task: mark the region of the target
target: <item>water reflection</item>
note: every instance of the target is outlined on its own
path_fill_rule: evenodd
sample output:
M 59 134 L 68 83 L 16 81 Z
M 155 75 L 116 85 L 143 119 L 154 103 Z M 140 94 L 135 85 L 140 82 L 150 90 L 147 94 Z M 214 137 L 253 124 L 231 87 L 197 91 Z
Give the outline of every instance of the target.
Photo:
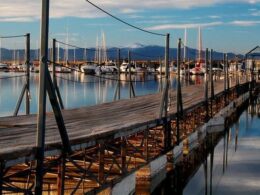
M 221 194 L 219 188 L 219 184 L 223 179 L 227 173 L 227 171 L 231 169 L 235 166 L 240 171 L 239 163 L 231 163 L 233 160 L 238 158 L 236 154 L 240 149 L 240 140 L 260 137 L 259 124 L 260 126 L 260 97 L 256 101 L 252 102 L 248 108 L 242 113 L 237 121 L 222 133 L 208 134 L 205 142 L 200 144 L 199 147 L 195 148 L 188 156 L 184 157 L 176 164 L 174 172 L 170 174 L 164 182 L 155 190 L 153 194 L 173 194 L 196 195 L 201 195 L 203 194 L 208 195 Z M 236 180 L 237 178 L 234 174 L 233 179 L 229 172 L 228 179 Z M 243 155 L 238 157 L 243 159 Z M 246 175 L 250 175 L 249 171 Z M 225 183 L 224 185 L 229 185 Z
M 83 74 L 81 73 L 76 72 L 69 74 L 57 74 L 57 81 L 65 108 L 73 108 L 85 106 L 89 106 L 106 102 L 113 101 L 115 91 L 117 84 L 118 75 L 102 75 L 102 77 L 106 77 L 108 79 Z M 0 116 L 5 116 L 12 115 L 22 88 L 25 82 L 26 77 L 16 77 L 18 78 L 6 79 L 0 79 Z M 164 83 L 164 75 L 152 74 L 153 75 L 138 74 L 134 74 L 131 76 L 136 94 L 138 96 L 155 93 L 162 90 Z M 37 110 L 39 74 L 35 73 L 31 73 L 30 88 L 31 86 L 31 113 L 36 113 Z M 120 80 L 121 92 L 120 97 L 123 99 L 129 98 L 129 74 L 120 74 Z M 200 77 L 191 77 L 190 80 L 184 77 L 181 81 L 183 86 L 194 84 L 199 84 L 204 80 Z M 25 73 L 14 73 L 12 72 L 8 73 L 0 72 L 0 78 L 23 75 Z M 170 86 L 173 90 L 176 88 L 176 75 L 170 75 Z M 19 114 L 24 113 L 25 107 L 23 100 Z M 50 111 L 50 104 L 47 102 L 47 110 Z

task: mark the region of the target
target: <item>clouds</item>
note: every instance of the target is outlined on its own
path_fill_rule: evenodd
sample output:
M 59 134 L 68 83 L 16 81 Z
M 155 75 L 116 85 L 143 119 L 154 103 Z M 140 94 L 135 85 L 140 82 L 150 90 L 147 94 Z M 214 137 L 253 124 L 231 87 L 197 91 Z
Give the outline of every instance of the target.
M 210 23 L 196 23 L 180 24 L 172 24 L 158 25 L 146 28 L 148 29 L 146 30 L 169 30 L 176 29 L 193 28 L 204 27 L 218 26 L 223 24 L 223 22 L 212 22 Z
M 231 25 L 238 26 L 246 27 L 258 25 L 260 24 L 260 21 L 248 21 L 250 20 L 247 21 L 238 20 L 230 22 Z
M 148 0 L 143 1 L 137 0 L 103 0 L 101 1 L 93 0 L 93 3 L 95 3 L 106 9 L 115 11 L 119 13 L 127 14 L 131 14 L 135 13 L 140 12 L 140 8 L 142 10 L 152 9 L 150 10 L 163 9 L 187 9 L 197 7 L 201 7 L 210 6 L 218 4 L 229 3 L 248 3 L 252 4 L 260 2 L 260 0 L 191 0 L 158 0 L 160 1 Z M 32 1 L 28 2 L 28 0 L 7 0 L 1 2 L 0 13 L 0 21 L 16 21 L 21 22 L 32 21 L 36 20 L 40 18 L 41 5 L 41 1 L 37 0 Z M 91 18 L 104 17 L 104 15 L 89 4 L 84 0 L 51 0 L 50 3 L 50 16 L 53 18 L 59 18 L 71 16 L 75 17 L 84 18 Z
M 196 23 L 170 24 L 157 25 L 146 28 L 148 30 L 155 30 L 153 31 L 162 30 L 168 30 L 179 29 L 183 29 L 188 28 L 186 29 L 192 28 L 196 28 L 200 27 L 204 28 L 218 26 L 228 25 L 244 27 L 255 26 L 260 24 L 260 21 L 240 20 L 236 20 L 234 21 L 228 22 L 216 21 L 218 22 L 200 23 Z

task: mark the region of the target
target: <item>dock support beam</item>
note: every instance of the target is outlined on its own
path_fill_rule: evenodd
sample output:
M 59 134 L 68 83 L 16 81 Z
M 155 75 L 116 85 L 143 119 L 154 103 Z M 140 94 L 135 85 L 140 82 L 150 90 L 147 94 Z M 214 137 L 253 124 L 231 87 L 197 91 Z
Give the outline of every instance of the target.
M 104 172 L 105 160 L 104 162 L 105 152 L 104 145 L 105 144 L 101 143 L 99 145 L 99 163 L 98 176 L 98 180 L 100 185 L 102 185 L 104 182 Z
M 121 139 L 121 172 L 123 176 L 127 171 L 127 166 L 126 157 L 127 153 L 126 146 L 126 140 L 123 136 Z
M 53 43 L 52 56 L 52 64 L 53 66 L 52 70 L 53 70 L 52 72 L 53 84 L 58 98 L 59 104 L 62 110 L 63 108 L 64 110 L 64 106 L 61 96 L 57 83 L 56 74 L 56 39 L 53 39 Z
M 205 65 L 206 63 L 205 72 L 205 77 L 204 90 L 205 106 L 206 114 L 205 119 L 206 123 L 209 119 L 209 110 L 208 89 L 209 89 L 208 82 L 208 75 L 209 71 L 208 73 L 209 61 L 209 51 L 207 47 L 206 49 L 206 60 L 204 61 L 206 61 Z
M 30 113 L 30 34 L 28 33 L 25 35 L 26 39 L 26 52 L 25 50 L 26 58 L 25 62 L 26 66 L 26 82 L 22 89 L 21 93 L 17 102 L 15 110 L 13 116 L 17 116 L 24 96 L 24 94 L 26 99 L 25 100 L 26 104 L 25 111 L 26 115 L 29 115 Z
M 182 117 L 183 113 L 182 96 L 181 88 L 180 77 L 180 73 L 181 57 L 181 40 L 180 38 L 178 43 L 177 60 L 177 122 L 176 126 L 177 128 L 177 142 L 179 145 L 180 141 L 180 121 Z
M 45 134 L 45 126 L 46 114 L 45 116 L 46 110 L 46 77 L 48 65 L 47 63 L 48 55 L 48 42 L 49 20 L 49 0 L 42 0 L 42 5 L 41 28 L 41 57 L 40 72 L 39 93 L 38 110 L 37 127 L 36 150 L 36 167 L 35 190 L 35 194 L 40 195 L 42 194 L 43 182 L 43 166 L 44 156 Z
M 61 158 L 60 163 L 58 166 L 58 171 L 57 186 L 58 195 L 63 195 L 64 193 L 64 189 L 65 181 L 66 163 L 65 154 L 62 154 Z

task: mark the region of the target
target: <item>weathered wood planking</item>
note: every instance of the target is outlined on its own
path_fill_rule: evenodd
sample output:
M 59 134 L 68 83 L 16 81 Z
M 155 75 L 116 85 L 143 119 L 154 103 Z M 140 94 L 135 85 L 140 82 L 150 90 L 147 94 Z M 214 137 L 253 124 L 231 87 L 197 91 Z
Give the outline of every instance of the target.
M 143 96 L 128 100 L 123 100 L 94 106 L 75 109 L 65 110 L 62 111 L 69 138 L 72 145 L 114 136 L 117 132 L 130 130 L 139 126 L 147 125 L 151 122 L 155 122 L 158 120 L 161 94 L 154 94 L 152 95 Z M 5 117 L 0 118 L 0 159 L 6 161 L 29 155 L 33 155 L 35 145 L 37 124 L 36 125 L 37 115 L 30 115 L 28 116 Z M 47 113 L 46 120 L 46 150 L 51 150 L 53 146 L 55 148 L 60 147 L 61 141 L 55 119 L 52 113 Z M 204 85 L 197 85 L 195 86 L 189 86 L 182 89 L 183 97 L 183 104 L 184 108 L 188 108 L 204 101 Z M 174 114 L 176 111 L 176 91 L 171 91 L 171 98 L 175 101 L 171 101 L 170 114 Z M 223 89 L 223 81 L 217 81 L 215 84 L 215 94 L 220 93 Z

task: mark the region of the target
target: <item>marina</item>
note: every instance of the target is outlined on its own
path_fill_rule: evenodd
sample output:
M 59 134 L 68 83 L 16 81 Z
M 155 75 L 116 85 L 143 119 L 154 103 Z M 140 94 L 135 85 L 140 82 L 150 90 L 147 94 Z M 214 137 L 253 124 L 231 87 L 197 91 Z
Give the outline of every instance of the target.
M 229 9 L 218 3 L 210 3 L 206 6 L 189 4 L 185 2 L 153 2 L 138 2 L 138 8 L 133 6 L 134 2 L 92 2 L 91 0 L 59 3 L 42 0 L 40 6 L 38 1 L 29 8 L 33 12 L 26 16 L 19 16 L 25 13 L 16 13 L 10 18 L 5 17 L 11 13 L 12 2 L 4 4 L 0 18 L 1 33 L 0 40 L 0 194 L 60 195 L 71 194 L 147 195 L 168 194 L 184 195 L 255 194 L 259 193 L 259 154 L 260 78 L 260 48 L 256 39 L 252 42 L 239 39 L 239 43 L 235 41 L 242 28 L 253 29 L 251 40 L 258 28 L 252 28 L 260 23 L 253 21 L 227 20 L 221 12 L 216 15 L 210 12 L 222 8 L 224 13 Z M 246 7 L 251 17 L 257 17 L 256 8 L 252 7 L 257 2 L 238 3 Z M 228 26 L 240 28 L 232 36 L 231 40 L 221 35 L 230 36 Z M 185 17 L 194 21 L 185 24 L 168 22 L 173 19 L 185 21 Z M 40 32 L 33 30 L 36 19 L 40 25 Z M 198 17 L 199 9 L 206 17 Z M 202 45 L 215 46 L 215 50 Z M 169 11 L 173 7 L 176 15 Z M 233 10 L 242 10 L 240 6 Z

